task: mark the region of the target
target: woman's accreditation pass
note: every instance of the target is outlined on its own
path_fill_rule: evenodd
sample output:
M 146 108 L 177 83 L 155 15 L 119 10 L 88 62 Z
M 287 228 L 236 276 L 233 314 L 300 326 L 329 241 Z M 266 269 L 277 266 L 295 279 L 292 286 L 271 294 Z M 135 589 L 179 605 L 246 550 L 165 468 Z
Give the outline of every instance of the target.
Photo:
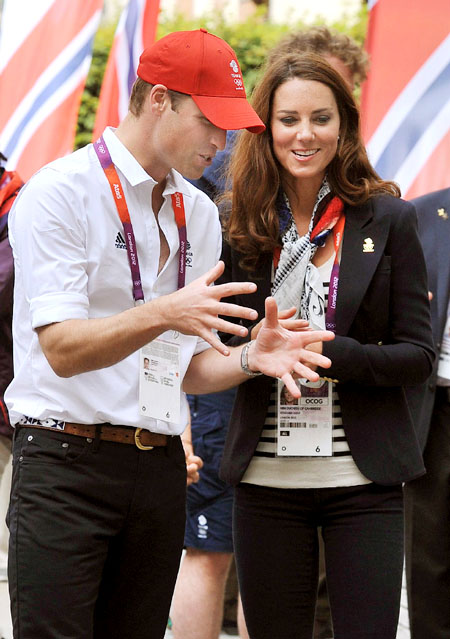
M 277 456 L 332 456 L 332 384 L 324 380 L 312 383 L 306 380 L 302 379 L 297 381 L 301 394 L 301 398 L 294 398 L 280 379 L 278 383 L 278 423 Z
M 140 411 L 142 415 L 156 419 L 176 423 L 180 422 L 180 345 L 159 337 L 140 349 L 139 396 Z

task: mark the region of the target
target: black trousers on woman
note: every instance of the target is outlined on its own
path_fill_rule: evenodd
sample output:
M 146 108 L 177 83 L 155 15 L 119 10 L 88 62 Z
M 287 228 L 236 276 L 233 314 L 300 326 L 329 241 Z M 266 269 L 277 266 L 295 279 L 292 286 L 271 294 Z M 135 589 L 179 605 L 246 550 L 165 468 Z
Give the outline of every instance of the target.
M 346 488 L 299 489 L 277 489 L 241 483 L 236 489 L 234 513 L 234 541 L 240 587 L 246 621 L 251 639 L 312 639 L 318 579 L 318 539 L 317 528 L 321 525 L 325 548 L 326 572 L 335 639 L 395 639 L 399 615 L 403 559 L 403 502 L 401 486 L 388 487 L 371 484 Z

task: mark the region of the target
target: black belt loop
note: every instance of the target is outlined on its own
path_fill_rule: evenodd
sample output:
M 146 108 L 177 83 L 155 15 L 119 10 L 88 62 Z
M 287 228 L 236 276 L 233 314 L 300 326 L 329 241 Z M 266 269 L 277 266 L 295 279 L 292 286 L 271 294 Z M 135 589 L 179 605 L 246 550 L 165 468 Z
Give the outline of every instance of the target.
M 98 452 L 101 440 L 102 426 L 104 425 L 100 423 L 99 424 L 95 424 L 95 435 L 93 445 L 93 449 L 92 449 L 94 453 Z
M 165 448 L 166 454 L 166 456 L 170 457 L 172 453 L 172 451 L 175 441 L 178 437 L 179 436 L 170 436 L 169 434 L 167 444 Z
M 437 400 L 443 403 L 450 403 L 450 386 L 443 386 L 437 385 L 436 388 L 436 400 Z

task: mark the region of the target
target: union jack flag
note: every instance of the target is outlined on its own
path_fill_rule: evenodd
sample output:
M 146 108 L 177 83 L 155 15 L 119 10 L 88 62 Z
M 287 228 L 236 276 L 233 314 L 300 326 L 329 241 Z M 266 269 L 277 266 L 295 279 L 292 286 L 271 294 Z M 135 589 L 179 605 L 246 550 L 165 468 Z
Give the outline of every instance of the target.
M 400 185 L 403 197 L 409 199 L 450 185 L 450 0 L 369 0 L 370 13 L 367 48 L 371 58 L 371 66 L 368 79 L 363 87 L 361 106 L 364 137 L 372 164 L 383 178 L 393 180 Z
M 122 13 L 116 31 L 102 85 L 93 136 L 94 141 L 100 136 L 106 126 L 117 126 L 127 113 L 129 98 L 132 86 L 137 77 L 136 72 L 141 52 L 154 42 L 156 31 L 159 8 L 159 0 L 130 0 L 128 4 Z
M 46 163 L 72 151 L 80 99 L 90 65 L 93 39 L 99 24 L 103 0 L 41 0 L 33 2 L 26 0 L 4 0 L 0 36 L 0 149 L 8 159 L 8 168 L 16 169 L 25 180 Z

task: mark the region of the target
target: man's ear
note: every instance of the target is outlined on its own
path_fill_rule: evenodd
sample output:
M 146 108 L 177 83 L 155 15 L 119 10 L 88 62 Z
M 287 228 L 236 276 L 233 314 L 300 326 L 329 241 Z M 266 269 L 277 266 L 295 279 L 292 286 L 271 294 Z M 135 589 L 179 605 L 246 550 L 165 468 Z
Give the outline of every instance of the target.
M 170 100 L 167 87 L 161 84 L 158 84 L 153 86 L 149 95 L 152 112 L 158 115 L 163 112 L 167 105 L 171 106 L 170 105 Z

